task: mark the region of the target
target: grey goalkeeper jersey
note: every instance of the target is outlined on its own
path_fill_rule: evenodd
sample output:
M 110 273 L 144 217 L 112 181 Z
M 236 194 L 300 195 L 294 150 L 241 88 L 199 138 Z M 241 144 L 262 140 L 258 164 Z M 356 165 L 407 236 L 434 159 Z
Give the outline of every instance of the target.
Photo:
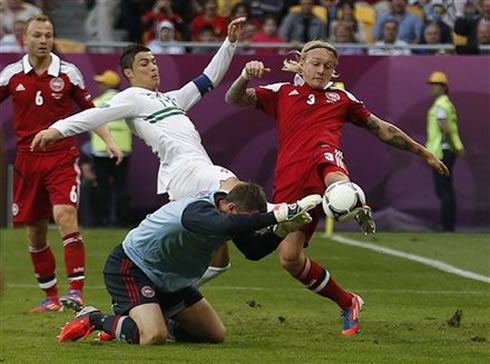
M 231 239 L 248 259 L 257 260 L 273 251 L 282 240 L 270 232 L 255 232 L 259 230 L 277 223 L 273 213 L 233 214 L 224 214 L 217 209 L 217 200 L 226 196 L 226 192 L 218 191 L 199 194 L 195 197 L 184 198 L 167 204 L 145 218 L 138 227 L 130 231 L 122 243 L 125 253 L 147 276 L 162 292 L 173 292 L 191 286 L 206 270 L 211 260 L 212 253 L 225 241 Z

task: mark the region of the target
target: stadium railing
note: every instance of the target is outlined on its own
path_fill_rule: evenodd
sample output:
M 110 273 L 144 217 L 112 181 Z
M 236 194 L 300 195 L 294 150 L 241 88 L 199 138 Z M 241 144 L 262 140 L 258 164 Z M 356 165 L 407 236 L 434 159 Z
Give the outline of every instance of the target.
M 346 43 L 331 43 L 338 49 L 350 49 L 355 48 L 364 50 L 375 49 L 396 49 L 425 50 L 437 50 L 450 52 L 455 51 L 455 45 L 451 44 L 438 44 L 434 45 L 422 44 L 410 44 L 404 47 L 383 45 L 384 46 L 376 46 L 372 44 Z M 237 47 L 246 49 L 275 48 L 282 50 L 298 49 L 302 47 L 305 43 L 239 43 Z M 101 49 L 107 50 L 108 48 L 112 48 L 115 50 L 120 50 L 134 43 L 130 42 L 101 42 L 89 41 L 83 43 L 87 48 L 87 52 L 96 52 Z M 178 46 L 188 48 L 217 48 L 222 43 L 218 42 L 171 42 L 164 45 L 173 46 Z M 490 45 L 482 45 L 479 49 L 490 53 Z

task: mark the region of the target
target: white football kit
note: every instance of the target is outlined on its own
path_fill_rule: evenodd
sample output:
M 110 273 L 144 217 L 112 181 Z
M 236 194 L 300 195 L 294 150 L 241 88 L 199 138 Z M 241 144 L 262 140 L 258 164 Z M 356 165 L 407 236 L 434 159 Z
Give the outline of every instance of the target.
M 232 172 L 222 167 L 214 165 L 203 146 L 198 132 L 186 113 L 207 92 L 219 84 L 229 67 L 236 48 L 236 43 L 232 43 L 226 38 L 222 45 L 202 74 L 179 89 L 167 92 L 153 91 L 137 87 L 130 87 L 114 96 L 111 100 L 97 108 L 89 109 L 58 121 L 49 127 L 58 130 L 64 136 L 76 135 L 96 128 L 116 119 L 124 119 L 132 131 L 145 142 L 160 159 L 157 193 L 168 193 L 171 199 L 178 199 L 201 191 L 218 189 L 220 182 L 231 177 L 236 177 Z

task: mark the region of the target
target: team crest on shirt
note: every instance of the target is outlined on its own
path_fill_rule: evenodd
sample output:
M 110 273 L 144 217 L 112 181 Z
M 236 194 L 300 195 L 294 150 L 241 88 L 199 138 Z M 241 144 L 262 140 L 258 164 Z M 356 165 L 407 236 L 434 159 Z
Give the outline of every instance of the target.
M 13 203 L 12 206 L 12 215 L 15 216 L 19 213 L 19 208 L 17 204 L 15 203 Z
M 340 95 L 338 93 L 332 92 L 326 92 L 325 95 L 327 99 L 327 103 L 335 103 L 340 100 Z
M 155 291 L 149 286 L 143 286 L 141 289 L 141 294 L 146 297 L 149 298 L 151 298 L 155 296 Z
M 54 99 L 58 100 L 62 98 L 63 94 L 59 93 L 52 92 L 54 93 L 51 94 Z
M 65 85 L 65 84 L 62 78 L 58 77 L 51 79 L 50 83 L 50 87 L 54 92 L 58 92 L 62 91 Z

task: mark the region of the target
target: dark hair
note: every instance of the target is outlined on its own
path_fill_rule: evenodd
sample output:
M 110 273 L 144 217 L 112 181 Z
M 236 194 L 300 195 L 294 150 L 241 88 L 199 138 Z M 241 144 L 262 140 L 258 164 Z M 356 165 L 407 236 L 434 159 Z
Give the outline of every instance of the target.
M 382 25 L 381 29 L 384 29 L 385 25 L 391 23 L 395 24 L 397 31 L 399 27 L 399 24 L 397 20 L 393 19 L 388 19 L 386 20 L 382 23 Z
M 230 17 L 232 20 L 235 16 L 237 11 L 241 8 L 245 8 L 247 14 L 247 18 L 250 14 L 250 8 L 248 4 L 243 2 L 237 2 L 232 8 L 230 12 Z
M 141 52 L 151 52 L 151 50 L 145 46 L 144 46 L 140 44 L 135 44 L 127 47 L 124 50 L 120 57 L 120 66 L 122 71 L 124 71 L 124 69 L 131 69 L 136 55 Z
M 227 202 L 231 202 L 235 203 L 238 211 L 241 212 L 267 212 L 267 206 L 266 197 L 264 191 L 261 186 L 253 183 L 239 183 L 230 191 L 224 199 Z
M 215 29 L 212 25 L 208 24 L 204 24 L 199 30 L 199 34 L 201 34 L 205 32 L 212 32 L 215 36 L 217 35 Z

